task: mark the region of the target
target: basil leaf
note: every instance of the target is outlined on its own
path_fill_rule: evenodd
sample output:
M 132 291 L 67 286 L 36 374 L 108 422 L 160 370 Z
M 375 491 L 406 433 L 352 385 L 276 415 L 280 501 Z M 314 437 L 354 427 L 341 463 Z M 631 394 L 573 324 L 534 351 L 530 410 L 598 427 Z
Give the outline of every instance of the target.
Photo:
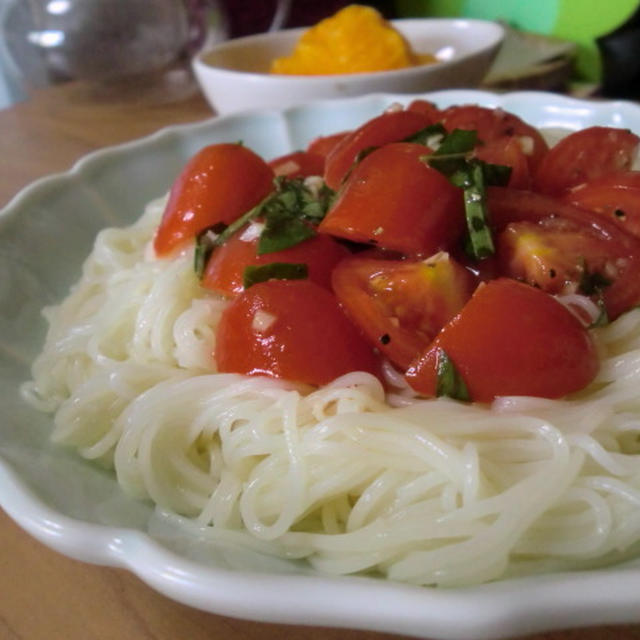
M 278 251 L 292 247 L 316 235 L 316 231 L 308 224 L 295 215 L 286 210 L 275 210 L 266 214 L 265 219 L 266 223 L 258 241 L 257 254 L 261 255 Z
M 471 257 L 480 260 L 487 258 L 495 253 L 495 248 L 491 232 L 488 223 L 488 211 L 486 201 L 486 192 L 482 164 L 478 163 L 470 164 L 465 176 L 463 187 L 465 214 L 468 232 L 468 245 Z
M 473 130 L 455 129 L 443 139 L 439 147 L 434 153 L 434 155 L 441 156 L 456 154 L 466 154 L 474 149 L 478 141 L 477 131 Z
M 436 136 L 441 136 L 444 138 L 447 134 L 445 127 L 440 123 L 436 123 L 430 125 L 403 139 L 403 142 L 407 142 L 421 144 L 427 146 L 429 140 Z
M 437 352 L 437 368 L 436 397 L 446 396 L 457 400 L 470 401 L 470 397 L 467 386 L 455 367 L 453 363 L 446 352 L 440 348 Z
M 511 166 L 499 165 L 485 162 L 481 162 L 485 184 L 493 186 L 506 186 L 508 183 L 511 176 L 512 170 Z
M 243 285 L 246 290 L 255 284 L 273 279 L 306 279 L 308 276 L 308 268 L 306 264 L 302 263 L 289 263 L 275 262 L 262 265 L 250 265 L 245 268 L 243 275 Z

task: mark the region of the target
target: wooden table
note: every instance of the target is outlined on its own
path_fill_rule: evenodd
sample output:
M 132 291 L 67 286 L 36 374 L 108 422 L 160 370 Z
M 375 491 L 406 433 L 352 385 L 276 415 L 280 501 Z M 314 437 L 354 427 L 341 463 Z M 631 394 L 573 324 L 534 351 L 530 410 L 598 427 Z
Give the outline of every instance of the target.
M 178 604 L 153 591 L 130 573 L 121 570 L 84 564 L 50 551 L 18 528 L 4 513 L 0 510 L 0 640 L 138 640 L 200 640 L 218 638 L 228 640 L 275 639 L 302 640 L 381 640 L 400 637 L 370 632 L 286 626 L 243 621 L 206 613 Z M 0 112 L 0 205 L 4 205 L 20 188 L 37 178 L 50 173 L 67 170 L 76 159 L 93 150 L 148 134 L 168 124 L 197 121 L 211 116 L 211 112 L 199 94 L 180 103 L 163 105 L 135 105 L 129 100 L 96 101 L 83 87 L 71 84 L 35 92 L 29 101 Z M 540 634 L 534 640 L 640 640 L 640 625 Z

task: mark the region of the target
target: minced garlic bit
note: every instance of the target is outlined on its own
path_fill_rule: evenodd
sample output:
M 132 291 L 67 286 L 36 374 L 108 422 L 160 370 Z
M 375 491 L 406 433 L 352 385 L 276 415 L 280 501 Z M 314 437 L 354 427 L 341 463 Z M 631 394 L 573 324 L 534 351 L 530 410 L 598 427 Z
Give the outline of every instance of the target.
M 532 155 L 534 150 L 534 139 L 530 136 L 518 136 L 517 141 L 523 153 L 528 156 Z
M 434 265 L 440 262 L 447 261 L 449 260 L 449 256 L 448 252 L 444 251 L 438 251 L 438 252 L 429 257 L 422 262 L 428 266 Z
M 404 106 L 400 103 L 398 102 L 394 102 L 388 106 L 385 110 L 386 113 L 392 113 L 402 111 L 404 110 Z
M 268 312 L 262 310 L 258 310 L 254 315 L 252 323 L 252 329 L 257 333 L 263 333 L 267 331 L 273 324 L 277 320 L 276 316 Z
M 249 225 L 241 235 L 240 240 L 244 242 L 252 242 L 260 237 L 265 227 L 265 224 L 261 222 L 257 222 L 253 221 Z
M 323 176 L 309 176 L 304 179 L 303 183 L 304 187 L 308 189 L 312 196 L 312 197 L 317 199 L 324 184 Z

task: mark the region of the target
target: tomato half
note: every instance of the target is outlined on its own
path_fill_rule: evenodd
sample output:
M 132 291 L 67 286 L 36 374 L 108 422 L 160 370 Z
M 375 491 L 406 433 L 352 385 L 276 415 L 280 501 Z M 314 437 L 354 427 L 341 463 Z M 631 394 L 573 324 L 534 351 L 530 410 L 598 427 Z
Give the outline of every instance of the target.
M 473 279 L 469 272 L 454 261 L 446 254 L 440 254 L 429 260 L 419 262 L 391 260 L 379 260 L 355 257 L 343 261 L 333 271 L 333 287 L 337 297 L 348 315 L 374 346 L 387 356 L 392 363 L 404 371 L 419 353 L 423 352 L 438 332 L 463 306 L 470 296 L 473 288 Z
M 409 384 L 419 393 L 432 397 L 436 395 L 438 362 L 442 350 L 446 353 L 465 383 L 473 401 L 489 402 L 497 396 L 520 395 L 557 398 L 582 389 L 595 377 L 599 364 L 597 352 L 589 335 L 575 316 L 551 296 L 531 286 L 509 279 L 501 278 L 479 286 L 471 299 L 459 314 L 445 326 L 429 348 L 411 366 L 406 375 Z
M 337 190 L 361 151 L 399 141 L 404 139 L 431 124 L 429 118 L 420 112 L 402 110 L 387 112 L 370 120 L 343 138 L 333 149 L 326 158 L 325 172 L 324 176 L 326 184 L 332 189 Z
M 273 171 L 262 158 L 243 145 L 225 143 L 205 147 L 188 162 L 174 183 L 160 224 L 154 239 L 154 248 L 157 255 L 163 256 L 192 241 L 199 232 L 218 223 L 228 224 L 256 205 L 273 190 Z
M 636 171 L 625 172 L 610 174 L 578 186 L 570 190 L 563 196 L 563 200 L 574 205 L 605 216 L 619 226 L 640 239 L 640 172 Z
M 514 114 L 503 110 L 477 106 L 478 105 L 460 105 L 449 107 L 442 112 L 442 123 L 449 132 L 455 129 L 477 130 L 479 140 L 485 143 L 504 138 L 515 138 L 525 154 L 532 171 L 537 167 L 548 150 L 548 145 L 538 130 Z
M 400 251 L 406 254 L 428 256 L 441 249 L 446 249 L 461 236 L 465 228 L 462 191 L 453 185 L 439 172 L 425 164 L 421 159 L 429 150 L 422 145 L 410 143 L 391 143 L 373 151 L 355 167 L 339 196 L 319 227 L 321 231 L 356 242 L 374 244 L 382 248 Z
M 435 104 L 429 101 L 422 99 L 415 99 L 406 106 L 407 111 L 412 111 L 423 114 L 428 117 L 431 123 L 437 123 L 441 118 L 441 112 Z
M 572 187 L 610 173 L 629 170 L 632 164 L 640 142 L 640 138 L 628 130 L 595 126 L 572 133 L 558 142 L 548 153 L 541 162 L 534 177 L 534 186 L 537 191 L 548 194 L 559 194 Z
M 607 256 L 605 274 L 611 283 L 603 289 L 602 295 L 608 315 L 612 319 L 631 308 L 640 302 L 640 279 L 637 274 L 640 273 L 640 241 L 624 231 L 603 216 L 588 211 L 562 202 L 558 199 L 527 191 L 491 186 L 488 190 L 488 204 L 492 226 L 498 231 L 505 228 L 510 222 L 530 222 L 559 227 L 566 221 L 567 228 L 584 233 L 594 240 L 585 243 L 584 249 L 585 255 L 593 243 L 597 243 L 598 251 L 593 257 L 596 262 L 606 252 Z
M 270 376 L 313 385 L 323 385 L 342 375 L 352 371 L 366 371 L 375 375 L 378 371 L 378 361 L 373 351 L 342 312 L 334 295 L 315 283 L 301 280 L 273 280 L 253 286 L 235 298 L 222 314 L 216 336 L 215 358 L 219 372 Z
M 284 176 L 290 178 L 304 178 L 310 176 L 323 176 L 325 161 L 323 156 L 317 153 L 306 151 L 297 151 L 274 159 L 267 164 L 273 169 L 275 176 Z
M 207 264 L 202 281 L 203 286 L 226 295 L 236 295 L 243 290 L 243 274 L 248 265 L 263 265 L 276 262 L 283 263 L 302 263 L 307 265 L 309 279 L 326 288 L 331 289 L 331 273 L 335 265 L 351 253 L 328 235 L 319 234 L 287 249 L 261 255 L 256 254 L 259 238 L 248 236 L 246 229 L 235 234 L 222 246 L 216 249 Z

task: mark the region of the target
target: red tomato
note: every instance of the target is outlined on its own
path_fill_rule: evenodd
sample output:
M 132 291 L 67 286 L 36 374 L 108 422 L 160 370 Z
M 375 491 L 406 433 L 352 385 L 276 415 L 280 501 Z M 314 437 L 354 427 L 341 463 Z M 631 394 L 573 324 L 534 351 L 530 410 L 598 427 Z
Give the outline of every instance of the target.
M 351 133 L 349 130 L 325 136 L 321 136 L 316 138 L 310 142 L 307 148 L 308 152 L 320 155 L 326 159 L 327 156 L 341 140 Z
M 365 371 L 375 374 L 379 371 L 377 359 L 372 350 L 340 309 L 334 295 L 317 284 L 302 280 L 272 280 L 253 286 L 235 298 L 222 314 L 216 337 L 215 359 L 220 372 L 250 375 L 265 375 L 313 385 L 323 385 L 342 375 L 352 371 Z
M 604 217 L 562 202 L 554 198 L 531 192 L 491 186 L 488 190 L 488 204 L 492 225 L 499 231 L 511 222 L 530 222 L 548 225 L 551 219 L 556 226 L 562 224 L 563 219 L 572 228 L 580 231 L 597 240 L 600 252 L 607 250 L 608 259 L 606 271 L 612 283 L 603 289 L 603 298 L 609 317 L 613 319 L 625 311 L 640 303 L 640 279 L 637 275 L 640 271 L 640 240 L 623 231 Z M 585 250 L 593 243 L 588 243 L 585 246 Z
M 404 139 L 431 124 L 429 118 L 422 114 L 412 111 L 391 111 L 383 114 L 369 121 L 349 134 L 336 145 L 326 158 L 325 172 L 324 176 L 326 184 L 332 189 L 337 190 L 361 151 L 399 141 Z
M 497 396 L 521 395 L 557 398 L 582 389 L 594 378 L 598 369 L 598 356 L 589 334 L 568 310 L 551 296 L 531 286 L 508 279 L 497 279 L 479 287 L 465 307 L 441 332 L 424 354 L 417 359 L 407 372 L 406 377 L 413 389 L 427 396 L 436 396 L 438 362 L 440 350 L 444 350 L 467 386 L 471 399 L 480 402 L 488 402 Z
M 411 111 L 423 114 L 429 118 L 431 124 L 438 122 L 441 118 L 442 113 L 434 103 L 421 99 L 415 99 L 406 107 L 407 111 Z
M 527 157 L 531 170 L 536 168 L 548 150 L 548 145 L 538 130 L 525 122 L 517 116 L 501 109 L 494 109 L 472 105 L 451 106 L 442 112 L 442 123 L 449 132 L 455 129 L 474 130 L 478 131 L 478 138 L 485 143 L 498 139 L 515 137 Z
M 498 251 L 503 273 L 508 276 L 526 282 L 552 294 L 577 292 L 587 294 L 580 288 L 584 278 L 595 274 L 606 278 L 607 274 L 616 272 L 615 262 L 616 258 L 612 256 L 608 240 L 585 227 L 559 218 L 551 218 L 541 223 L 521 222 L 508 224 L 498 237 Z
M 628 130 L 596 126 L 572 133 L 558 142 L 543 159 L 534 177 L 535 190 L 548 194 L 559 194 L 572 187 L 610 173 L 628 170 L 631 166 L 640 142 L 640 138 Z
M 378 260 L 356 257 L 345 260 L 336 267 L 333 274 L 333 286 L 337 297 L 347 314 L 362 331 L 372 344 L 388 357 L 390 361 L 404 371 L 419 353 L 423 352 L 437 333 L 463 306 L 471 295 L 474 281 L 469 272 L 449 258 L 447 254 L 439 254 L 431 260 L 419 262 L 391 260 Z
M 640 239 L 640 172 L 630 171 L 607 175 L 576 187 L 568 191 L 563 197 L 563 201 L 605 216 L 619 226 Z
M 423 145 L 408 143 L 391 143 L 372 152 L 356 166 L 337 200 L 319 227 L 321 231 L 356 242 L 375 244 L 380 247 L 414 255 L 430 255 L 441 249 L 448 247 L 460 237 L 465 228 L 462 191 L 450 183 L 447 178 L 420 160 L 428 151 Z
M 474 152 L 475 156 L 484 162 L 512 167 L 508 186 L 513 188 L 526 189 L 530 187 L 531 180 L 527 157 L 523 151 L 521 145 L 515 137 L 503 137 L 497 138 L 477 147 Z
M 233 236 L 222 246 L 215 250 L 206 267 L 202 282 L 203 286 L 226 295 L 236 295 L 243 290 L 243 276 L 245 268 L 250 265 L 262 265 L 275 262 L 292 263 L 303 263 L 307 265 L 310 280 L 328 289 L 331 289 L 331 271 L 338 262 L 351 254 L 346 248 L 327 235 L 319 234 L 290 248 L 266 254 L 257 255 L 258 238 L 243 241 L 243 230 Z
M 154 249 L 159 256 L 165 255 L 193 240 L 200 231 L 218 223 L 228 224 L 259 203 L 273 188 L 273 170 L 257 154 L 240 144 L 216 144 L 204 148 L 189 161 L 173 184 L 164 214 L 154 239 Z
M 274 159 L 267 164 L 273 169 L 275 176 L 285 176 L 289 178 L 304 178 L 310 176 L 322 176 L 324 172 L 324 158 L 321 154 L 305 151 L 297 151 Z

